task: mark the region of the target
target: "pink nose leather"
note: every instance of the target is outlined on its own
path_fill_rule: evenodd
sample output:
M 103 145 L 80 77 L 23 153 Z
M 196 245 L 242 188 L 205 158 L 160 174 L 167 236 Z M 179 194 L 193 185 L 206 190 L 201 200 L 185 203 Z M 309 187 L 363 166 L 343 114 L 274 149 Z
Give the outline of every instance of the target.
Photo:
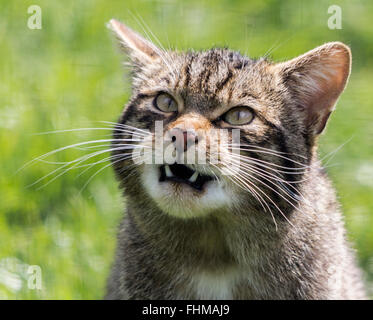
M 188 130 L 186 131 L 178 128 L 174 128 L 172 133 L 173 137 L 172 141 L 173 141 L 177 149 L 178 150 L 186 152 L 189 146 L 193 145 L 198 143 L 198 138 L 196 134 L 195 134 L 193 130 Z

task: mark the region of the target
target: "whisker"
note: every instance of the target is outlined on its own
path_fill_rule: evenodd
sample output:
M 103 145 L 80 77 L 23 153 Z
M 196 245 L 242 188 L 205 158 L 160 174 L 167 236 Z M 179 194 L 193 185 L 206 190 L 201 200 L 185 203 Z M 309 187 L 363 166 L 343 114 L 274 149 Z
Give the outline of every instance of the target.
M 246 181 L 248 181 L 248 177 L 252 178 L 253 179 L 262 184 L 277 194 L 291 205 L 292 205 L 295 210 L 299 211 L 299 209 L 295 207 L 293 203 L 291 202 L 277 191 L 273 189 L 273 188 L 269 186 L 264 182 L 252 175 L 248 176 L 247 175 L 246 171 L 244 176 L 241 173 L 240 177 Z M 279 211 L 286 220 L 293 226 L 291 222 L 277 205 L 264 191 L 259 188 L 262 192 L 271 202 Z M 225 165 L 229 165 L 228 163 L 224 163 L 224 161 L 221 162 L 225 164 Z
M 276 231 L 278 230 L 277 224 L 275 218 L 271 209 L 268 204 L 262 197 L 258 192 L 259 192 L 268 198 L 273 202 L 265 193 L 265 192 L 248 179 L 244 179 L 246 180 L 244 181 L 239 177 L 235 175 L 232 176 L 234 177 L 228 176 L 229 181 L 230 180 L 246 191 L 249 191 L 256 198 L 263 208 L 266 213 L 266 209 L 263 204 L 264 203 L 268 209 L 271 215 L 273 221 L 275 225 Z M 233 179 L 233 178 L 240 181 L 236 183 Z M 244 186 L 243 188 L 240 184 L 241 182 Z M 259 191 L 255 191 L 255 189 L 257 190 Z M 249 185 L 246 184 L 249 183 Z
M 72 132 L 79 131 L 97 130 L 105 130 L 112 131 L 112 129 L 110 128 L 76 128 L 72 129 L 58 130 L 35 133 L 31 134 L 34 135 L 42 135 L 58 133 Z
M 116 155 L 112 155 L 103 159 L 90 164 L 81 165 L 75 168 L 76 169 L 86 167 L 83 171 L 78 174 L 76 178 L 78 178 L 84 174 L 86 172 L 98 164 L 113 160 L 120 158 L 122 158 L 122 160 L 126 160 L 132 157 L 127 156 L 129 157 L 124 157 L 124 154 L 120 154 Z
M 97 121 L 100 123 L 104 123 L 110 125 L 114 128 L 116 127 L 120 127 L 126 129 L 131 129 L 133 130 L 142 132 L 142 133 L 147 135 L 151 134 L 150 132 L 143 129 L 142 129 L 128 125 L 114 122 L 106 121 Z
M 82 142 L 67 146 L 59 148 L 55 150 L 51 151 L 28 162 L 19 169 L 18 168 L 17 173 L 27 167 L 39 160 L 42 159 L 46 158 L 58 152 L 59 152 L 76 147 L 84 145 L 87 145 L 95 143 L 106 142 L 113 142 L 117 141 L 119 142 L 123 142 L 123 139 L 101 139 L 99 140 L 94 140 Z M 131 144 L 131 146 L 136 146 L 135 144 Z
M 282 178 L 282 175 L 276 175 L 275 173 L 279 174 L 284 173 L 288 175 L 293 175 L 297 174 L 299 175 L 303 175 L 308 171 L 296 172 L 289 172 L 272 168 L 268 166 L 257 163 L 255 158 L 249 159 L 242 159 L 241 156 L 232 154 L 233 155 L 230 155 L 232 161 L 234 160 L 239 164 L 245 165 L 247 166 L 254 167 L 258 170 L 278 179 L 281 179 L 282 182 L 286 182 L 290 184 L 295 184 L 307 181 L 308 179 L 295 180 L 291 181 L 287 181 Z M 271 172 L 266 171 L 265 169 L 271 170 Z
M 36 190 L 39 190 L 46 187 L 48 185 L 57 179 L 61 176 L 74 169 L 78 169 L 78 168 L 87 166 L 88 165 L 78 166 L 80 162 L 78 162 L 78 163 L 71 167 L 66 169 L 62 172 L 43 185 L 37 188 Z M 57 171 L 62 169 L 68 165 L 69 164 L 62 166 L 62 167 L 55 170 L 51 173 L 39 179 L 28 187 L 32 187 L 31 186 L 36 184 Z M 125 158 L 123 154 L 123 157 L 120 159 L 123 161 L 128 159 L 132 157 L 131 156 L 127 154 Z M 85 159 L 84 159 L 81 161 L 85 161 Z M 109 165 L 111 164 L 110 162 Z
M 32 186 L 37 184 L 48 177 L 72 164 L 76 163 L 75 165 L 67 169 L 60 174 L 49 182 L 51 182 L 55 180 L 55 179 L 69 171 L 75 168 L 80 164 L 84 162 L 89 159 L 101 154 L 113 151 L 121 150 L 125 150 L 124 147 L 116 147 L 118 148 L 114 148 L 103 150 L 98 151 L 87 155 L 85 155 L 79 158 L 66 163 L 62 166 L 61 167 L 56 169 L 40 178 L 31 184 L 26 187 L 32 187 Z M 128 155 L 132 157 L 132 153 Z
M 149 44 L 152 48 L 159 56 L 164 63 L 171 74 L 171 77 L 172 75 L 174 81 L 176 81 L 176 76 L 172 67 L 171 68 L 172 62 L 168 60 L 169 58 L 164 49 L 161 49 L 160 49 L 152 43 L 151 38 L 148 33 L 146 29 L 146 27 L 150 33 L 151 32 L 150 28 L 147 27 L 144 21 L 143 20 L 143 25 L 136 16 L 133 15 L 134 19 L 135 19 L 142 29 L 146 37 L 149 41 Z M 164 48 L 162 47 L 164 46 L 160 45 L 161 48 Z
M 231 149 L 243 151 L 254 151 L 260 153 L 268 154 L 282 158 L 292 162 L 301 166 L 300 168 L 309 168 L 310 166 L 304 164 L 290 158 L 284 156 L 280 154 L 273 153 L 272 151 L 264 150 L 260 150 L 250 149 L 238 147 L 231 147 Z
M 252 173 L 255 174 L 269 182 L 277 187 L 296 201 L 300 200 L 298 196 L 298 193 L 308 205 L 308 201 L 298 189 L 287 181 L 283 179 L 279 179 L 275 176 L 269 175 L 264 170 L 260 171 L 258 171 L 259 168 L 254 167 L 256 166 L 246 165 L 246 166 L 239 162 L 236 162 L 236 164 L 242 165 Z M 295 191 L 295 194 L 286 187 L 286 185 L 287 185 Z M 279 185 L 273 181 L 278 181 L 280 185 Z M 309 179 L 304 179 L 307 180 Z
M 278 172 L 289 174 L 303 174 L 307 172 L 307 170 L 306 169 L 298 168 L 287 167 L 275 164 L 274 163 L 244 155 L 240 154 L 240 155 L 232 153 L 229 156 L 234 158 L 235 157 L 239 158 L 242 161 L 249 163 L 254 163 L 261 166 L 273 171 Z M 293 170 L 297 172 L 285 171 L 281 170 L 270 167 L 271 166 L 272 166 L 288 170 Z
M 330 152 L 323 157 L 322 157 L 320 161 L 322 162 L 323 161 L 327 158 L 329 157 L 329 158 L 326 162 L 324 166 L 327 166 L 329 162 L 333 159 L 336 153 L 340 150 L 348 143 L 353 139 L 353 136 L 339 146 L 334 150 Z
M 226 143 L 221 145 L 225 146 L 229 146 L 227 147 L 233 146 L 240 147 L 242 146 L 247 147 L 254 148 L 266 151 L 274 152 L 280 154 L 285 154 L 294 156 L 302 158 L 306 160 L 307 160 L 307 157 L 302 155 L 291 153 L 280 151 L 263 147 L 256 145 L 250 144 L 246 144 L 238 143 L 240 144 L 234 143 Z
M 252 174 L 250 174 L 249 177 L 262 184 L 269 189 L 275 193 L 292 206 L 295 210 L 299 211 L 299 207 L 298 209 L 290 200 L 283 196 L 283 195 L 273 188 L 266 183 L 261 180 L 257 178 Z M 244 177 L 243 174 L 247 175 L 247 172 L 241 172 L 241 176 Z M 265 179 L 265 180 L 269 181 L 266 179 Z
M 111 162 L 100 169 L 90 177 L 87 181 L 83 186 L 80 191 L 81 192 L 85 189 L 92 179 L 105 169 L 110 166 L 121 161 L 126 160 L 121 158 L 113 162 Z M 132 164 L 132 165 L 127 167 L 127 170 L 130 167 L 136 166 L 136 164 Z
M 80 173 L 77 177 L 77 178 L 82 175 L 87 171 L 91 169 L 92 167 L 104 162 L 113 160 L 118 158 L 122 158 L 122 160 L 126 160 L 130 159 L 135 160 L 153 152 L 151 151 L 147 151 L 149 152 L 146 152 L 142 155 L 132 156 L 132 154 L 122 154 L 112 155 L 103 159 L 98 161 L 91 164 L 82 165 L 76 168 L 79 168 L 87 166 L 89 167 L 87 168 Z
M 283 177 L 274 174 L 265 170 L 260 167 L 249 164 L 250 163 L 243 162 L 238 159 L 231 159 L 232 162 L 234 162 L 239 165 L 244 167 L 245 168 L 254 169 L 258 172 L 276 180 L 277 181 L 286 183 L 290 183 L 282 178 Z M 291 181 L 291 183 L 296 183 L 298 181 Z M 251 162 L 254 163 L 254 162 L 255 161 Z
M 113 129 L 112 128 L 108 128 L 94 127 L 92 128 L 78 128 L 59 130 L 49 131 L 36 133 L 30 134 L 33 135 L 40 135 L 55 134 L 59 133 L 76 132 L 88 131 L 99 130 L 113 131 Z M 134 137 L 143 139 L 143 138 L 147 136 L 144 134 L 128 130 L 118 128 L 115 130 L 125 133 L 129 133 L 133 135 Z M 108 135 L 106 136 L 112 136 L 112 134 Z M 138 140 L 136 141 L 140 141 L 142 140 Z
M 259 198 L 259 197 L 261 198 L 252 188 L 252 187 L 240 179 L 241 178 L 234 175 L 233 176 L 227 175 L 228 179 L 232 177 L 236 178 L 238 180 L 246 187 L 243 188 L 240 184 L 236 184 L 241 188 L 242 188 L 247 191 L 252 192 L 254 197 L 261 203 L 264 210 L 265 212 L 266 210 L 266 209 L 261 202 Z M 233 173 L 233 171 L 226 167 L 225 169 L 229 171 L 231 173 Z M 219 167 L 213 164 L 210 164 L 218 168 L 220 168 Z M 231 179 L 232 182 L 236 183 L 236 181 Z

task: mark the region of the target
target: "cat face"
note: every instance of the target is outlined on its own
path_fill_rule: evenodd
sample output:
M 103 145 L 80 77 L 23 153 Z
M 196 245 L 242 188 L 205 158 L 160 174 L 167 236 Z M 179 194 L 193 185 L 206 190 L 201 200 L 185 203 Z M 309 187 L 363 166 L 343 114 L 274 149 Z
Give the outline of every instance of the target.
M 286 206 L 294 206 L 301 196 L 299 189 L 304 175 L 311 169 L 317 136 L 321 133 L 332 110 L 347 81 L 350 69 L 350 50 L 342 43 L 330 43 L 315 49 L 304 55 L 284 63 L 275 64 L 263 59 L 253 60 L 226 49 L 214 49 L 202 52 L 177 52 L 161 50 L 119 22 L 112 19 L 111 26 L 129 56 L 133 70 L 133 90 L 132 97 L 121 117 L 114 133 L 116 149 L 114 167 L 121 183 L 127 193 L 145 193 L 164 213 L 183 218 L 203 216 L 221 210 L 242 208 L 267 211 L 285 216 Z M 198 155 L 204 153 L 206 161 L 199 161 Z M 144 164 L 144 153 L 152 160 Z M 188 161 L 188 155 L 192 155 L 193 161 Z

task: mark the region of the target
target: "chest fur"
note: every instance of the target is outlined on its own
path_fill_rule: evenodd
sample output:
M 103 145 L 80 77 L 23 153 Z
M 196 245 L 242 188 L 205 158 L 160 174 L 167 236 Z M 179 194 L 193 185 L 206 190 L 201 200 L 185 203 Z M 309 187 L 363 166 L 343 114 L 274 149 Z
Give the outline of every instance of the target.
M 206 271 L 201 271 L 194 274 L 191 278 L 189 283 L 190 289 L 193 292 L 196 299 L 209 299 L 213 300 L 217 299 L 222 300 L 226 300 L 235 299 L 237 291 L 237 289 L 242 282 L 248 282 L 247 276 L 245 276 L 241 271 L 236 268 L 228 269 L 216 272 Z

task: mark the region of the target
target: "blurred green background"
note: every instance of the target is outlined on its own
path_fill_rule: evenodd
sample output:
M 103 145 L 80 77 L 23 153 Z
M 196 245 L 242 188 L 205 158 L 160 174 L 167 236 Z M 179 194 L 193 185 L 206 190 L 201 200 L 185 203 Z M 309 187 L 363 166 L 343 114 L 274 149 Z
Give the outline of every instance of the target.
M 29 185 L 58 168 L 58 164 L 38 162 L 16 173 L 27 162 L 54 149 L 84 141 L 109 138 L 110 131 L 103 130 L 34 135 L 43 132 L 75 128 L 104 126 L 100 121 L 116 121 L 130 93 L 129 75 L 122 72 L 121 57 L 105 24 L 114 16 L 143 33 L 144 21 L 165 47 L 202 49 L 214 46 L 228 46 L 256 58 L 269 52 L 272 59 L 281 60 L 291 58 L 325 42 L 339 40 L 351 46 L 353 55 L 352 77 L 321 140 L 320 155 L 333 154 L 328 163 L 328 171 L 336 186 L 345 215 L 350 239 L 355 243 L 368 288 L 372 296 L 373 272 L 373 68 L 373 1 L 259 1 L 236 0 L 206 1 L 202 0 L 182 1 L 163 0 L 91 1 L 10 1 L 0 0 L 0 299 L 100 299 L 104 293 L 105 283 L 114 254 L 116 228 L 124 207 L 111 168 L 107 167 L 98 174 L 85 186 L 90 177 L 108 162 L 98 164 L 80 175 L 84 168 L 69 171 L 49 184 L 51 176 L 35 185 Z M 42 8 L 42 30 L 31 30 L 27 27 L 28 7 L 36 4 Z M 329 18 L 328 7 L 336 4 L 342 8 L 342 30 L 329 30 L 327 23 Z M 30 265 L 39 265 L 42 272 L 42 290 L 29 289 L 27 270 Z M 66 150 L 45 159 L 52 162 L 70 161 L 91 151 L 74 148 Z M 107 154 L 94 159 L 104 159 Z

